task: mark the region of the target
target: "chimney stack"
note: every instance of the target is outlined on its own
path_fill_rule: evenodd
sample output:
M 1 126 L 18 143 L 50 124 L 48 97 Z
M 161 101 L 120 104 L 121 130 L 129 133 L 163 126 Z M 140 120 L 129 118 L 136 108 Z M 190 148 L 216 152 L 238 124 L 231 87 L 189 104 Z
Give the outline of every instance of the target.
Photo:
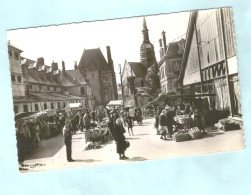
M 110 46 L 108 46 L 106 47 L 107 51 L 107 60 L 109 65 L 113 65 L 113 61 L 111 57 L 111 53 Z
M 51 65 L 52 69 L 52 71 L 54 71 L 58 69 L 58 63 L 57 63 L 53 61 Z
M 162 32 L 162 36 L 164 47 L 164 52 L 165 54 L 167 50 L 166 39 L 165 32 L 164 31 Z
M 66 62 L 62 61 L 62 69 L 63 75 L 65 72 L 65 63 Z
M 74 68 L 76 71 L 78 69 L 77 65 L 77 61 L 75 61 Z
M 40 66 L 44 65 L 44 58 L 43 57 L 39 57 L 38 59 L 37 57 L 37 62 L 38 66 Z

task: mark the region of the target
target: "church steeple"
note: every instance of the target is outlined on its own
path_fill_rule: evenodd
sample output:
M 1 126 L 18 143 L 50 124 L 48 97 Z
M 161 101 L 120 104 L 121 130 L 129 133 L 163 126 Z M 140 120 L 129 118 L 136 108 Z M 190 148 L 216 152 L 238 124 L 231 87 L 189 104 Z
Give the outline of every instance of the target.
M 154 49 L 154 46 L 150 43 L 148 31 L 149 31 L 146 24 L 146 20 L 144 16 L 143 18 L 143 28 L 142 32 L 143 36 L 143 43 L 141 44 L 140 51 L 140 62 L 147 68 L 148 68 L 153 65 L 156 61 Z
M 146 21 L 144 16 L 143 18 L 143 28 L 142 32 L 143 36 L 143 42 L 149 42 L 149 38 L 147 26 Z

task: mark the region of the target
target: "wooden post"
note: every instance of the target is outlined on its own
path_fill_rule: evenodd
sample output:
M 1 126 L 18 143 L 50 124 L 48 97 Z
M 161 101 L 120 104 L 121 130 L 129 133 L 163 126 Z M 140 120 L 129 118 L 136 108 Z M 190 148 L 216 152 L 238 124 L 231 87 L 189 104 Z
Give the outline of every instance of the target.
M 227 85 L 228 91 L 228 97 L 230 105 L 230 113 L 232 117 L 233 115 L 233 104 L 231 98 L 230 92 L 230 88 L 229 85 L 230 87 L 229 74 L 228 63 L 227 59 L 227 55 L 226 42 L 225 35 L 226 31 L 225 33 L 224 20 L 223 10 L 221 7 L 220 12 L 220 14 L 222 27 L 223 45 L 224 53 L 224 57 L 226 72 Z
M 201 92 L 204 93 L 203 86 L 203 78 L 201 64 L 200 53 L 200 49 L 199 51 L 200 47 L 199 48 L 200 43 L 198 41 L 198 37 L 196 23 L 196 19 L 194 22 L 194 28 L 196 37 L 197 49 L 198 54 L 199 68 L 200 72 L 201 84 Z M 197 16 L 196 17 L 197 19 Z

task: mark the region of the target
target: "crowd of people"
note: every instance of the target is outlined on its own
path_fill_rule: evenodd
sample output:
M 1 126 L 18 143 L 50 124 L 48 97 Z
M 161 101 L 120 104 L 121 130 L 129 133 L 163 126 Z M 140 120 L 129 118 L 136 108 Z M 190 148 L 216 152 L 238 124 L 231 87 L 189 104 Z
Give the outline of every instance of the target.
M 186 115 L 188 116 L 190 120 L 189 127 L 198 127 L 201 132 L 205 133 L 206 122 L 205 118 L 206 112 L 207 114 L 209 110 L 204 104 L 188 103 L 184 103 L 184 101 L 181 105 L 175 106 L 170 106 L 166 105 L 165 107 L 158 106 L 156 111 L 155 118 L 155 123 L 156 135 L 160 135 L 160 139 L 172 139 L 172 136 L 174 132 L 181 128 L 185 128 L 181 124 L 177 123 L 174 119 L 175 116 L 180 115 Z
M 143 118 L 149 118 L 155 116 L 155 124 L 156 134 L 160 135 L 160 139 L 166 140 L 167 139 L 171 139 L 174 132 L 180 128 L 180 124 L 175 121 L 174 117 L 178 115 L 188 115 L 193 121 L 192 125 L 198 127 L 203 133 L 206 125 L 205 118 L 205 106 L 197 104 L 182 103 L 181 105 L 175 106 L 167 106 L 169 105 L 161 106 L 149 106 L 144 108 L 134 107 L 125 107 L 111 108 L 100 107 L 96 109 L 83 109 L 75 112 L 67 113 L 62 112 L 52 117 L 43 117 L 32 122 L 28 122 L 16 123 L 16 131 L 18 154 L 18 160 L 21 165 L 24 161 L 24 156 L 32 150 L 31 146 L 34 148 L 39 147 L 41 138 L 43 139 L 47 139 L 52 136 L 53 132 L 62 132 L 66 149 L 66 157 L 69 162 L 75 161 L 72 158 L 72 148 L 71 150 L 72 142 L 72 135 L 79 131 L 85 131 L 90 129 L 94 123 L 100 123 L 105 117 L 107 120 L 107 125 L 112 138 L 115 140 L 117 147 L 117 152 L 121 160 L 128 159 L 125 155 L 125 151 L 130 145 L 128 141 L 127 142 L 124 135 L 126 126 L 129 136 L 134 136 L 133 128 L 136 122 L 138 125 L 142 125 Z M 55 124 L 55 130 L 51 131 L 49 127 L 51 123 Z

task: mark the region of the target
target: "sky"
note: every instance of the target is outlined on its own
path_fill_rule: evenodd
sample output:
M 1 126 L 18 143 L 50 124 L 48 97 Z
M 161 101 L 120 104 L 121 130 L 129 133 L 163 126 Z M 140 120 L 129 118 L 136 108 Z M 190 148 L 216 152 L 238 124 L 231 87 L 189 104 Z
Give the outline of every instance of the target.
M 105 58 L 107 58 L 106 46 L 110 46 L 117 81 L 119 84 L 119 71 L 118 64 L 121 64 L 122 68 L 123 68 L 125 60 L 132 62 L 140 62 L 140 49 L 143 39 L 142 31 L 143 25 L 143 17 L 134 17 L 132 18 L 128 18 L 98 21 L 68 24 L 53 26 L 38 27 L 34 28 L 19 29 L 7 31 L 7 39 L 10 43 L 23 51 L 21 56 L 34 60 L 35 60 L 39 57 L 44 57 L 45 63 L 47 65 L 51 65 L 52 61 L 58 62 L 60 70 L 62 67 L 62 60 L 65 60 L 65 65 L 67 70 L 74 68 L 75 61 L 79 62 L 84 49 L 100 48 Z M 165 14 L 149 16 L 145 16 L 149 35 L 150 42 L 154 45 L 156 58 L 158 62 L 160 60 L 159 49 L 159 39 L 163 37 L 161 34 L 163 30 L 166 32 L 166 37 L 167 43 L 186 35 L 190 12 L 181 12 L 179 13 Z

